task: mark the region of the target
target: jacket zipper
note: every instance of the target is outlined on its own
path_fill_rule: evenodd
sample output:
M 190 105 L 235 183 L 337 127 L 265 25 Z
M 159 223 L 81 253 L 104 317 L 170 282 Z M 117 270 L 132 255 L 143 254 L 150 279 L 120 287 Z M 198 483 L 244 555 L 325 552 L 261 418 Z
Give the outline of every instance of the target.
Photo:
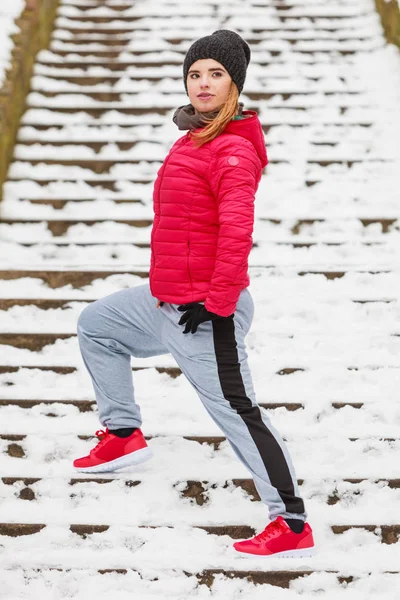
M 187 269 L 190 282 L 191 290 L 192 288 L 192 279 L 190 271 L 190 241 L 189 239 L 187 243 L 188 249 L 187 267 Z
M 161 205 L 160 198 L 161 186 L 164 176 L 166 166 L 168 162 L 172 155 L 173 154 L 169 154 L 169 155 L 165 160 L 162 167 L 162 175 L 160 180 L 159 183 L 157 195 L 158 204 L 159 212 L 159 221 L 161 217 Z M 152 232 L 152 240 L 158 227 L 158 223 L 157 226 Z M 154 268 L 150 270 L 149 276 L 149 280 L 151 280 L 151 275 L 154 269 Z M 155 264 L 155 260 L 154 258 L 154 262 Z

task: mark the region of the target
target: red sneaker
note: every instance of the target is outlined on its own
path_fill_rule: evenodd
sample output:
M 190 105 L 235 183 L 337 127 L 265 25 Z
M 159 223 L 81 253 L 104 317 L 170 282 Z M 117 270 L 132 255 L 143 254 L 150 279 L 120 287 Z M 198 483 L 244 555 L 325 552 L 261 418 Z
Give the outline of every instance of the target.
M 96 431 L 96 435 L 100 441 L 90 452 L 87 456 L 74 460 L 73 466 L 83 472 L 112 472 L 121 468 L 138 464 L 146 461 L 152 457 L 152 453 L 140 429 L 136 429 L 129 437 L 121 438 L 109 432 L 107 427 L 105 431 L 101 430 Z
M 280 557 L 309 557 L 314 555 L 314 543 L 312 530 L 309 524 L 305 523 L 304 528 L 302 533 L 298 534 L 292 531 L 286 522 L 283 517 L 279 516 L 265 528 L 263 532 L 250 539 L 234 543 L 233 546 L 237 551 L 249 556 L 269 556 L 274 555 Z

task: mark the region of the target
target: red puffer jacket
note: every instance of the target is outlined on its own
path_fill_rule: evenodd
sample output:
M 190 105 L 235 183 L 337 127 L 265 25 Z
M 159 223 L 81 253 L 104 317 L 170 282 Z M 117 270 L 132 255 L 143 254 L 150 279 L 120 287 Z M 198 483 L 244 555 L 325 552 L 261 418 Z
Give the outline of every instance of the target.
M 243 111 L 244 119 L 230 121 L 222 134 L 199 148 L 195 148 L 188 133 L 175 142 L 158 173 L 155 183 L 153 199 L 155 216 L 151 236 L 150 288 L 153 296 L 164 302 L 180 304 L 203 300 L 207 309 L 221 316 L 228 316 L 235 311 L 240 292 L 249 285 L 248 256 L 252 247 L 252 236 L 254 221 L 254 198 L 261 176 L 262 170 L 268 163 L 263 132 L 257 114 L 251 111 Z

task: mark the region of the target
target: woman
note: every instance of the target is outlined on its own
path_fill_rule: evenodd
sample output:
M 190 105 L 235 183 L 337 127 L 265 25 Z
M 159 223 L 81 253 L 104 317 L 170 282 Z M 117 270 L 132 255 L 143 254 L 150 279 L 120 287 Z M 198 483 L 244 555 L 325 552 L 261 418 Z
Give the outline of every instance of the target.
M 154 188 L 154 224 L 152 229 L 150 283 L 112 294 L 89 305 L 81 314 L 78 325 L 79 342 L 84 362 L 92 378 L 101 422 L 107 429 L 96 433 L 100 441 L 88 456 L 75 460 L 73 465 L 82 472 L 112 471 L 148 460 L 151 454 L 140 428 L 142 423 L 139 405 L 135 404 L 130 356 L 145 357 L 171 353 L 199 396 L 208 412 L 223 432 L 237 456 L 251 473 L 262 501 L 269 507 L 271 522 L 262 533 L 251 539 L 233 544 L 238 553 L 262 555 L 311 556 L 314 542 L 292 464 L 284 443 L 256 402 L 244 341 L 252 322 L 254 307 L 249 291 L 248 258 L 252 245 L 255 194 L 264 168 L 268 162 L 262 128 L 255 112 L 245 111 L 238 101 L 250 59 L 250 47 L 237 33 L 220 30 L 196 41 L 189 49 L 183 64 L 184 83 L 191 103 L 176 110 L 174 120 L 179 129 L 189 131 L 174 144 L 158 173 Z

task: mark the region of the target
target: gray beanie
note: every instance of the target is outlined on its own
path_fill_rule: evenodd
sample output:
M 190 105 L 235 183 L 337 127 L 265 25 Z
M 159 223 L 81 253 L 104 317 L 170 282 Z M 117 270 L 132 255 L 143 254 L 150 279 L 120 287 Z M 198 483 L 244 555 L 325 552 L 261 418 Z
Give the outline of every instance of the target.
M 192 44 L 185 57 L 183 66 L 184 84 L 187 92 L 187 77 L 190 66 L 198 60 L 211 58 L 223 65 L 238 88 L 240 95 L 245 81 L 247 67 L 250 61 L 251 52 L 249 46 L 243 38 L 238 34 L 229 30 L 219 30 L 210 35 L 199 39 Z

